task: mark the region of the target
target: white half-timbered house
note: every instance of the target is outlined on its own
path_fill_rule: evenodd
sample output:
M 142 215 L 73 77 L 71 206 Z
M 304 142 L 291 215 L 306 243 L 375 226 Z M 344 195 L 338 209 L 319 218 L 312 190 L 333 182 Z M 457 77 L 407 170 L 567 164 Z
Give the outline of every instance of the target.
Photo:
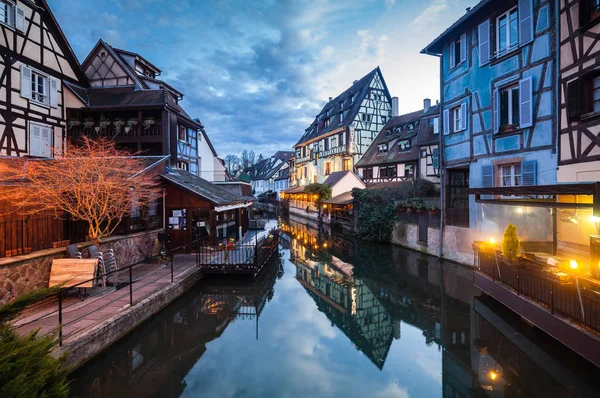
M 392 100 L 380 68 L 378 67 L 362 78 L 354 82 L 352 86 L 335 98 L 331 98 L 308 128 L 295 146 L 295 167 L 296 173 L 295 180 L 298 185 L 302 186 L 317 182 L 323 183 L 331 173 L 342 171 L 353 171 L 356 163 L 360 160 L 382 128 L 392 115 Z
M 77 108 L 83 106 L 83 102 L 74 94 L 73 87 L 88 85 L 77 59 L 45 0 L 0 0 L 0 155 L 16 157 L 31 157 L 50 158 L 60 154 L 65 149 L 66 139 L 66 107 Z

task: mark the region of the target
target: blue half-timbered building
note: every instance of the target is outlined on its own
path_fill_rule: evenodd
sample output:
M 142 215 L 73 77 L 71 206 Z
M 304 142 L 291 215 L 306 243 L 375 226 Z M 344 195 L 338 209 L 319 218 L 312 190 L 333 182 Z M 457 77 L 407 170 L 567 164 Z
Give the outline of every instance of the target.
M 446 218 L 448 225 L 475 227 L 475 209 L 473 196 L 470 204 L 466 188 L 556 184 L 557 163 L 556 142 L 556 66 L 555 23 L 556 13 L 554 1 L 544 0 L 483 0 L 426 47 L 422 53 L 440 57 L 442 126 L 443 134 L 442 145 Z

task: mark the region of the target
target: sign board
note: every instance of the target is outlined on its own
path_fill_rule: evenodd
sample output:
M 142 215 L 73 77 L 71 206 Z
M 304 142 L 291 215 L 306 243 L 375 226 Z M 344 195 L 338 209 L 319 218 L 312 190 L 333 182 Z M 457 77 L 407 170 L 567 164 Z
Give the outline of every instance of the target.
M 347 151 L 348 155 L 354 155 L 355 153 L 355 131 L 353 126 L 348 127 L 347 138 Z

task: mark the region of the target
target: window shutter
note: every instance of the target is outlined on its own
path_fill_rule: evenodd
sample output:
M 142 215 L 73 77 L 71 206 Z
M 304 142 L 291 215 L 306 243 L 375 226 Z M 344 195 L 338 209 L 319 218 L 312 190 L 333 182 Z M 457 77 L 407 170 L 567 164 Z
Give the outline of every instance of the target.
M 54 108 L 58 108 L 58 82 L 55 78 L 50 78 L 50 96 L 49 94 L 50 100 L 50 106 Z
M 32 73 L 31 69 L 24 65 L 21 65 L 20 69 L 21 73 L 21 96 L 24 98 L 31 99 L 31 85 Z
M 437 117 L 433 119 L 433 130 L 434 134 L 439 134 L 439 118 Z
M 432 154 L 432 158 L 433 168 L 435 169 L 439 169 L 439 148 L 434 148 Z
M 467 126 L 467 103 L 465 102 L 464 101 L 461 105 L 460 111 L 461 115 L 461 127 L 460 125 L 461 131 L 462 131 L 466 130 Z
M 519 84 L 520 110 L 520 128 L 532 127 L 533 123 L 533 116 L 532 87 L 532 78 L 528 76 L 528 78 L 521 80 Z
M 522 46 L 529 43 L 533 41 L 534 37 L 533 14 L 533 0 L 519 0 L 518 3 L 519 29 L 520 41 L 520 45 Z
M 16 15 L 15 25 L 16 29 L 22 32 L 25 32 L 25 14 L 23 9 L 18 7 L 16 8 L 15 17 Z
M 571 122 L 579 119 L 580 114 L 580 110 L 579 101 L 580 97 L 579 92 L 580 82 L 578 79 L 568 83 L 567 94 L 567 101 L 568 101 L 567 105 L 568 119 Z
M 490 188 L 494 187 L 494 166 L 492 165 L 486 165 L 482 166 L 482 187 L 485 188 Z
M 537 175 L 537 162 L 534 160 L 530 161 L 523 161 L 521 165 L 522 177 L 522 185 L 527 186 L 536 185 L 537 183 L 536 179 Z
M 455 66 L 455 43 L 453 40 L 450 45 L 450 68 L 454 68 Z
M 448 110 L 444 110 L 443 117 L 444 117 L 443 121 L 443 125 L 444 135 L 449 135 L 450 131 L 450 111 Z
M 488 64 L 490 60 L 490 24 L 489 20 L 479 25 L 478 32 L 479 56 L 479 65 L 482 66 Z
M 40 148 L 42 157 L 51 157 L 52 149 L 52 130 L 51 128 L 43 127 L 45 128 L 41 128 L 41 148 Z
M 494 91 L 494 104 L 493 108 L 494 112 L 494 132 L 497 133 L 499 132 L 500 122 L 500 104 L 499 91 L 497 87 Z
M 460 37 L 460 61 L 462 62 L 466 61 L 467 55 L 467 43 L 466 34 L 462 34 Z
M 41 134 L 41 127 L 32 123 L 30 126 L 29 149 L 29 156 L 41 156 L 42 151 Z

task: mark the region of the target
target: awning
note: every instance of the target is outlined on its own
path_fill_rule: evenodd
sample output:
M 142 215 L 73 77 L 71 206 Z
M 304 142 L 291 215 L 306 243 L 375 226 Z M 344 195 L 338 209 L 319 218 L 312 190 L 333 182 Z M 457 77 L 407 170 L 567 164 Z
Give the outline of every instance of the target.
M 281 192 L 285 193 L 283 194 L 297 194 L 304 193 L 304 186 L 297 186 L 299 187 L 294 187 Z
M 353 199 L 351 190 L 349 191 L 336 196 L 331 198 L 331 199 L 323 201 L 323 203 L 329 204 L 342 205 L 346 205 L 352 203 Z

